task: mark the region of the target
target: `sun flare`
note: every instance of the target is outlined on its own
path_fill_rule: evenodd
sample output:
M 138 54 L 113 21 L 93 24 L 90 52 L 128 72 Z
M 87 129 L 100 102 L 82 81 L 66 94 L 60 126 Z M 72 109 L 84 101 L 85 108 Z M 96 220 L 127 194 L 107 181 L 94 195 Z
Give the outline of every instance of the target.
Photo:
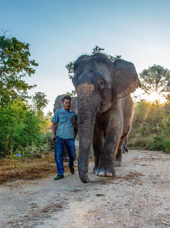
M 166 102 L 166 99 L 158 93 L 157 92 L 153 92 L 149 95 L 146 95 L 145 99 L 150 102 L 153 103 L 156 101 L 157 101 L 162 104 Z

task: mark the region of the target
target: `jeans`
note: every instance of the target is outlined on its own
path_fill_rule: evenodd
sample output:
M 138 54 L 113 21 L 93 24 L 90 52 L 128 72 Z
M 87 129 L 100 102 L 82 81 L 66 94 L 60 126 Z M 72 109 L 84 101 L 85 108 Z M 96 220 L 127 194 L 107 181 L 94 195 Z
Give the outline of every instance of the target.
M 65 144 L 69 157 L 69 167 L 73 167 L 74 165 L 74 161 L 76 157 L 75 146 L 75 140 L 74 138 L 70 139 L 63 139 L 57 136 L 56 138 L 55 149 L 55 157 L 56 163 L 58 174 L 59 175 L 64 175 L 63 157 L 63 152 L 64 146 Z

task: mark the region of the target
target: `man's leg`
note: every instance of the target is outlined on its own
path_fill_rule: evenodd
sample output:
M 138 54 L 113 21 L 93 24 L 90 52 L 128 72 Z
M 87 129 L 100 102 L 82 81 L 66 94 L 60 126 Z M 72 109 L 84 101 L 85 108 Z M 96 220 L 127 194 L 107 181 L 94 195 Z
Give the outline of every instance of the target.
M 74 138 L 72 139 L 66 139 L 65 142 L 66 146 L 69 156 L 69 167 L 72 168 L 73 168 L 75 159 L 76 158 L 75 145 L 75 139 Z
M 58 174 L 56 175 L 60 175 L 64 176 L 64 172 L 63 159 L 63 153 L 64 143 L 64 139 L 61 138 L 57 136 L 56 138 L 55 151 L 55 157 Z

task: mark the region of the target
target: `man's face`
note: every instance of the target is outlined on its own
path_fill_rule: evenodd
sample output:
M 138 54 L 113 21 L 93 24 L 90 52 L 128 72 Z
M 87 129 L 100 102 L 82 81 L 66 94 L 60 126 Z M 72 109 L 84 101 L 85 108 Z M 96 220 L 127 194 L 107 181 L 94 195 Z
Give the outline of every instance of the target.
M 71 105 L 71 101 L 69 99 L 65 99 L 64 102 L 62 102 L 64 108 L 68 111 L 70 110 Z

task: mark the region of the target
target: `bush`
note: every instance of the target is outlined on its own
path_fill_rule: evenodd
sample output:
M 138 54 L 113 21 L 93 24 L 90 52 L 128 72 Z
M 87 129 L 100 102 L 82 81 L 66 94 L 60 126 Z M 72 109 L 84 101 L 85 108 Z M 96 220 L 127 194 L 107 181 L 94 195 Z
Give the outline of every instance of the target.
M 160 150 L 164 152 L 170 153 L 170 138 L 169 138 L 164 135 L 159 135 L 161 136 L 155 136 L 154 139 L 153 145 L 153 149 Z
M 129 136 L 128 145 L 131 147 L 147 149 L 154 150 L 158 150 L 163 151 L 169 153 L 170 151 L 170 107 L 168 103 L 164 107 L 153 104 L 149 104 L 149 103 L 143 100 L 135 104 L 135 119 L 134 121 L 132 130 Z
M 8 155 L 11 155 L 18 151 L 19 153 L 19 151 L 23 153 L 24 148 L 30 148 L 30 146 L 40 147 L 41 144 L 45 142 L 45 138 L 44 138 L 43 134 L 47 128 L 48 123 L 48 119 L 44 118 L 42 114 L 40 115 L 32 109 L 19 100 L 15 100 L 12 104 L 8 104 L 8 105 L 4 107 L 0 106 L 0 124 L 1 128 L 0 133 L 0 157 L 4 157 Z

